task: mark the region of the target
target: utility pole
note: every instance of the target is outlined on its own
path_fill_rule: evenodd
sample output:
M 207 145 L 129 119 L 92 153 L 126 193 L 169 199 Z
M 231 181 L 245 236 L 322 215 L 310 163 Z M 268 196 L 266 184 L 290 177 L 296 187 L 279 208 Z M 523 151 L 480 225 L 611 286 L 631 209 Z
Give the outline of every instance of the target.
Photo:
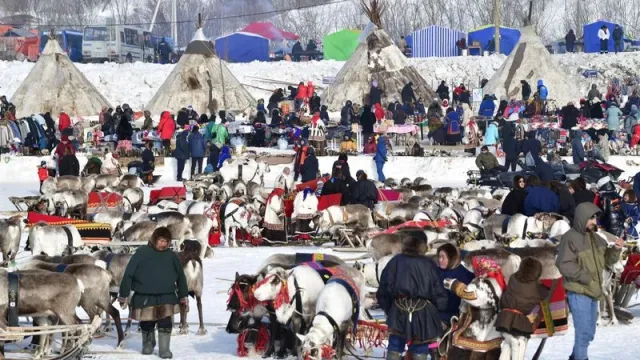
M 177 52 L 178 44 L 178 31 L 177 26 L 178 28 L 177 19 L 177 0 L 172 0 L 172 35 L 174 43 L 174 47 Z
M 500 52 L 500 0 L 494 0 L 493 22 L 494 22 L 495 29 L 494 38 L 495 51 L 498 55 Z

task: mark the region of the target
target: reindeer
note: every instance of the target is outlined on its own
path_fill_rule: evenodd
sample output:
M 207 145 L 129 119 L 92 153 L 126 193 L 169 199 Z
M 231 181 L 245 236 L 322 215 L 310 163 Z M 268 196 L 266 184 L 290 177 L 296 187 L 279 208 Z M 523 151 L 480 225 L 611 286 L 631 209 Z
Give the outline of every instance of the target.
M 203 279 L 203 270 L 202 261 L 200 256 L 201 252 L 201 245 L 198 241 L 186 240 L 181 245 L 180 250 L 177 254 L 184 271 L 187 283 L 189 294 L 196 299 L 199 318 L 199 328 L 196 334 L 201 335 L 208 334 L 204 326 L 202 307 Z M 186 307 L 181 307 L 180 314 L 180 334 L 188 334 L 187 311 Z
M 32 226 L 27 240 L 33 255 L 40 255 L 42 254 L 50 256 L 62 255 L 66 253 L 71 254 L 75 248 L 82 247 L 84 244 L 77 229 L 73 225 L 57 226 L 50 226 L 43 222 L 40 222 Z
M 20 292 L 17 303 L 18 315 L 32 317 L 38 323 L 47 323 L 47 317 L 54 314 L 62 325 L 77 325 L 76 307 L 79 303 L 85 286 L 82 281 L 69 274 L 48 272 L 39 270 L 30 270 L 28 271 L 20 271 L 18 283 Z M 4 270 L 0 270 L 0 328 L 5 330 L 8 325 L 6 321 L 9 307 L 9 288 L 8 273 Z M 48 336 L 40 336 L 39 345 L 33 358 L 39 358 L 51 352 L 51 343 L 46 341 Z M 4 344 L 0 344 L 0 353 L 4 353 Z
M 101 311 L 107 312 L 113 319 L 116 325 L 118 338 L 117 343 L 117 348 L 122 348 L 124 338 L 119 311 L 113 306 L 110 300 L 109 289 L 112 278 L 111 274 L 106 269 L 106 262 L 94 260 L 95 265 L 82 263 L 74 264 L 57 264 L 36 260 L 32 260 L 24 264 L 20 265 L 20 270 L 43 270 L 58 273 L 63 273 L 72 275 L 86 286 L 80 298 L 79 305 L 88 314 L 90 319 L 96 316 L 100 316 Z M 83 258 L 75 257 L 80 261 L 84 261 Z
M 21 236 L 25 228 L 25 224 L 21 215 L 17 215 L 7 219 L 0 220 L 0 251 L 2 252 L 3 258 L 2 267 L 7 267 L 10 262 L 14 261 L 18 252 Z

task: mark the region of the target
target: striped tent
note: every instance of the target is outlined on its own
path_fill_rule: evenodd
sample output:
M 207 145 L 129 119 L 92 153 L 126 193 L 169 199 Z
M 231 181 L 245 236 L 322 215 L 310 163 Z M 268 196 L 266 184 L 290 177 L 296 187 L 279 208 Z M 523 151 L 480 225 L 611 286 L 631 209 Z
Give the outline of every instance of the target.
M 411 45 L 413 57 L 445 57 L 458 56 L 458 50 L 455 44 L 458 40 L 467 36 L 464 32 L 436 25 L 433 25 L 417 30 L 407 36 L 407 43 Z

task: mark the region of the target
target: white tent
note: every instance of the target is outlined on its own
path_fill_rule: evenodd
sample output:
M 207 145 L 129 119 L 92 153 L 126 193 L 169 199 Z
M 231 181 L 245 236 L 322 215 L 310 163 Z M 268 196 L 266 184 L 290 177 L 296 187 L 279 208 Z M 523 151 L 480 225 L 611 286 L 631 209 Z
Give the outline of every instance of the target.
M 515 98 L 521 98 L 521 80 L 526 80 L 531 86 L 535 93 L 538 80 L 542 80 L 548 90 L 548 99 L 556 100 L 558 106 L 564 106 L 570 101 L 577 101 L 580 97 L 580 90 L 575 80 L 564 71 L 542 43 L 531 26 L 521 29 L 521 36 L 513 51 L 503 64 L 491 78 L 484 88 L 484 94 L 495 94 L 497 98 L 504 96 L 508 99 Z
M 159 114 L 165 111 L 175 112 L 191 104 L 197 113 L 215 112 L 219 109 L 234 111 L 243 111 L 257 103 L 255 100 L 233 75 L 224 63 L 215 55 L 211 44 L 204 35 L 202 29 L 198 29 L 186 50 L 173 70 L 146 107 L 153 114 Z
M 327 105 L 330 110 L 337 111 L 341 109 L 347 100 L 361 104 L 368 103 L 368 97 L 372 82 L 376 80 L 380 89 L 384 91 L 382 98 L 383 105 L 395 101 L 401 101 L 400 92 L 407 83 L 412 82 L 416 96 L 428 99 L 434 98 L 435 94 L 415 68 L 409 64 L 406 58 L 384 30 L 374 30 L 369 26 L 361 35 L 362 40 L 354 53 L 337 75 L 334 81 L 322 94 L 323 104 Z
M 103 106 L 110 107 L 109 103 L 76 67 L 61 48 L 58 42 L 54 39 L 49 39 L 39 59 L 29 74 L 16 91 L 11 100 L 16 107 L 16 115 L 20 117 L 49 112 L 54 116 L 62 111 L 74 116 L 98 116 Z

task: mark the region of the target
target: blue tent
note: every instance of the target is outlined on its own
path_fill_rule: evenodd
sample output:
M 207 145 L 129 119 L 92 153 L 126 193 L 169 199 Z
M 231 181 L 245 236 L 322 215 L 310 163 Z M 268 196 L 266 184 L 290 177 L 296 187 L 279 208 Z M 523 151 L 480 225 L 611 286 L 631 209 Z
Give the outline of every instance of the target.
M 244 63 L 254 61 L 269 61 L 269 39 L 256 34 L 241 32 L 237 32 L 217 38 L 215 42 L 216 54 L 222 59 L 229 62 L 235 62 Z
M 412 47 L 412 57 L 443 57 L 458 56 L 458 50 L 455 43 L 462 38 L 466 38 L 466 34 L 457 30 L 435 25 L 432 25 L 425 28 L 417 30 L 405 37 L 406 42 Z
M 584 43 L 584 53 L 596 53 L 600 52 L 600 40 L 598 37 L 598 32 L 603 25 L 607 26 L 610 34 L 608 45 L 608 51 L 612 52 L 615 51 L 614 44 L 613 35 L 613 31 L 616 24 L 603 20 L 599 20 L 595 22 L 590 24 L 583 25 Z
M 481 45 L 483 51 L 487 51 L 491 42 L 492 42 L 495 32 L 495 28 L 493 24 L 491 24 L 475 29 L 469 32 L 467 46 L 472 45 L 474 41 L 478 41 Z M 516 45 L 520 37 L 520 30 L 511 28 L 500 27 L 500 51 L 502 54 L 509 55 Z

